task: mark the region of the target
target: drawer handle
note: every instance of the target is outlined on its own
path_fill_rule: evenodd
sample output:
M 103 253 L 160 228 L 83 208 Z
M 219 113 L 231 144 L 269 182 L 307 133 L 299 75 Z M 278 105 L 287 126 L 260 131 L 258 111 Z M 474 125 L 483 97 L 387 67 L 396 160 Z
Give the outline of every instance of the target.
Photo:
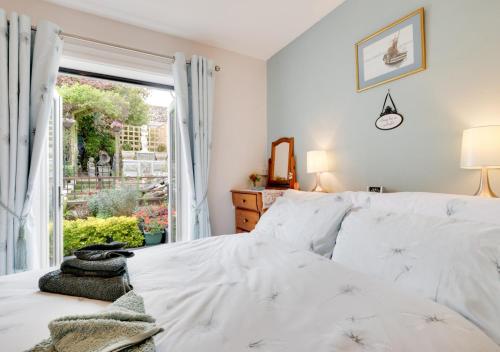
M 250 222 L 249 221 L 249 220 L 245 218 L 243 222 L 246 223 Z
M 242 202 L 245 203 L 246 203 L 246 199 L 243 199 Z

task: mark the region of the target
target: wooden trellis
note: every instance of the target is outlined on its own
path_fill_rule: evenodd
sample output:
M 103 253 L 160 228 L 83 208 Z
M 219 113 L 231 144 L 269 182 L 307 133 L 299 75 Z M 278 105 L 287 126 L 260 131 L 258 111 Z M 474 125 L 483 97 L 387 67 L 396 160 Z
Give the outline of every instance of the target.
M 141 149 L 141 126 L 124 125 L 122 131 L 121 129 L 120 141 L 121 145 L 127 144 L 130 145 L 133 151 L 140 151 Z
M 167 127 L 168 126 L 165 125 L 161 126 L 149 126 L 148 129 L 148 143 L 149 151 L 152 152 L 159 152 L 158 147 L 161 145 L 166 146 L 167 142 Z
M 124 125 L 120 135 L 120 142 L 122 146 L 126 144 L 130 145 L 133 151 L 141 151 L 142 148 L 141 143 L 141 126 Z M 166 126 L 148 126 L 147 140 L 148 142 L 148 151 L 157 152 L 160 145 L 166 145 Z

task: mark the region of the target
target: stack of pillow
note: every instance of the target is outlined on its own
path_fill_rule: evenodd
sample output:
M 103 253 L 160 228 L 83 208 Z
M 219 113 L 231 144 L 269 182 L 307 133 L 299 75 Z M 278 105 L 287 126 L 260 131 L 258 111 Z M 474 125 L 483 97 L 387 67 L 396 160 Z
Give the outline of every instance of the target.
M 39 283 L 39 287 L 41 291 L 82 297 L 107 301 L 114 301 L 132 289 L 127 269 L 127 258 L 133 256 L 134 253 L 123 249 L 126 243 L 114 242 L 113 243 L 88 246 L 74 252 L 76 258 L 66 259 L 61 265 L 59 270 L 52 271 L 40 278 Z
M 267 211 L 259 222 L 255 231 L 274 236 L 293 247 L 312 251 L 354 270 L 382 280 L 399 289 L 430 299 L 453 309 L 474 323 L 500 344 L 500 200 L 465 196 L 425 193 L 408 193 L 376 194 L 364 192 L 348 192 L 333 194 L 322 194 L 289 190 Z

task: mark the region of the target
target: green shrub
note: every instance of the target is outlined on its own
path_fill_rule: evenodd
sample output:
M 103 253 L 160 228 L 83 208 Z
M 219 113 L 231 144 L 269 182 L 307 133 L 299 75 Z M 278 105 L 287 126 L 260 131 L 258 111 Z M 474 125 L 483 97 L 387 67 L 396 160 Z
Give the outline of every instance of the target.
M 64 165 L 63 168 L 63 173 L 64 177 L 71 177 L 75 176 L 75 171 L 73 165 Z
M 159 144 L 158 144 L 157 148 L 157 152 L 166 152 L 167 150 L 167 148 L 165 144 L 161 143 Z
M 134 149 L 130 143 L 127 142 L 123 144 L 122 145 L 121 147 L 123 151 L 133 151 Z
M 143 243 L 143 236 L 138 227 L 138 220 L 134 217 L 112 217 L 107 219 L 91 218 L 86 219 L 68 220 L 64 220 L 64 255 L 67 256 L 72 254 L 74 250 L 92 244 L 96 244 L 105 243 L 111 240 L 114 241 L 126 242 L 128 247 L 140 247 Z
M 106 218 L 114 216 L 131 216 L 134 212 L 137 206 L 137 199 L 139 196 L 139 192 L 135 190 L 126 188 L 122 189 L 112 189 L 100 191 L 92 196 L 88 200 L 88 207 L 93 217 Z

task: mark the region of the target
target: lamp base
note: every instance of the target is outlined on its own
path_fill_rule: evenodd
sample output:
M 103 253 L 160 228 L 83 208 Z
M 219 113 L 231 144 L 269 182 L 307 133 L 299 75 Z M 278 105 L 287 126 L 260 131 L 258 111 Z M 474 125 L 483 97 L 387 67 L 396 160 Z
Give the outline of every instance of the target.
M 320 177 L 320 173 L 316 173 L 316 184 L 312 191 L 310 192 L 321 192 L 325 193 L 326 191 L 322 188 L 321 183 Z
M 477 191 L 474 195 L 477 196 L 493 198 L 497 198 L 497 195 L 492 191 L 490 186 L 489 179 L 488 169 L 486 168 L 482 168 L 481 171 L 481 178 L 479 187 Z

